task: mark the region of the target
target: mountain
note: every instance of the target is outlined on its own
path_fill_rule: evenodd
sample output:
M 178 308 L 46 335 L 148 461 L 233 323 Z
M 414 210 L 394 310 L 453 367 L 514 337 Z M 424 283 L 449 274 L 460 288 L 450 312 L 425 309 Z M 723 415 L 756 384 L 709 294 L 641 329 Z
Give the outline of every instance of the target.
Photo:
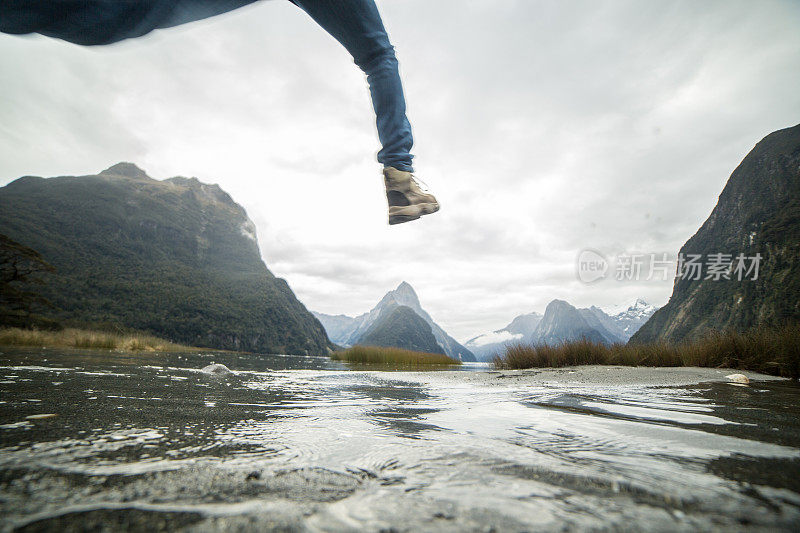
M 346 347 L 361 343 L 364 336 L 373 324 L 388 311 L 392 311 L 397 306 L 405 306 L 410 308 L 429 325 L 437 342 L 448 356 L 465 361 L 476 361 L 475 356 L 467 349 L 446 333 L 430 316 L 421 306 L 417 295 L 411 285 L 404 281 L 395 290 L 389 291 L 373 309 L 368 312 L 353 318 L 342 315 L 328 315 L 321 313 L 314 313 L 325 328 L 333 342 Z
M 395 347 L 430 353 L 444 354 L 444 350 L 438 343 L 432 332 L 431 326 L 410 307 L 397 305 L 388 310 L 376 321 L 372 325 L 360 339 L 359 344 L 376 346 Z
M 699 277 L 687 267 L 675 281 L 670 301 L 652 316 L 632 338 L 631 342 L 669 341 L 674 342 L 693 339 L 709 331 L 744 330 L 756 326 L 778 326 L 787 322 L 800 320 L 800 125 L 771 133 L 759 142 L 732 173 L 711 214 L 694 236 L 679 251 L 685 259 L 692 254 L 699 255 L 704 268 Z M 721 278 L 708 269 L 708 263 L 719 260 L 723 263 L 733 262 L 730 279 Z M 745 268 L 754 268 L 758 263 L 758 273 L 735 269 L 740 265 L 736 258 L 742 253 Z M 731 254 L 721 258 L 712 254 Z
M 531 336 L 531 335 L 542 318 L 541 314 L 535 312 L 515 317 L 510 324 L 503 328 L 489 333 L 479 335 L 467 341 L 465 345 L 476 357 L 479 360 L 491 360 L 493 356 L 503 351 L 505 347 L 511 344 L 520 342 Z
M 530 344 L 536 345 L 541 344 L 556 344 L 584 339 L 594 342 L 608 344 L 619 342 L 621 340 L 604 326 L 594 311 L 584 309 L 580 310 L 562 300 L 554 300 L 549 303 L 541 320 L 532 334 L 525 340 Z
M 57 271 L 39 291 L 55 305 L 52 317 L 70 326 L 134 328 L 181 343 L 216 348 L 278 353 L 325 354 L 331 345 L 322 326 L 297 299 L 285 281 L 274 276 L 261 259 L 254 226 L 243 208 L 217 185 L 208 185 L 193 178 L 175 177 L 158 182 L 132 163 L 119 163 L 96 175 L 45 178 L 26 176 L 0 188 L 0 232 L 40 253 Z
M 501 352 L 509 345 L 516 343 L 535 344 L 548 343 L 550 344 L 579 339 L 584 337 L 607 344 L 627 342 L 631 336 L 658 309 L 642 299 L 638 299 L 632 303 L 603 309 L 593 306 L 578 310 L 566 302 L 555 300 L 548 305 L 549 315 L 546 310 L 547 321 L 540 313 L 532 313 L 515 317 L 509 325 L 502 329 L 474 337 L 465 343 L 466 347 L 474 353 L 479 360 L 488 361 Z
M 312 313 L 320 322 L 323 326 L 329 338 L 334 342 L 339 342 L 333 339 L 345 339 L 349 338 L 352 332 L 355 327 L 354 323 L 356 319 L 345 315 L 329 315 L 312 311 Z
M 543 316 L 540 313 L 534 312 L 528 314 L 515 317 L 512 321 L 504 330 L 512 334 L 522 335 L 524 337 L 529 337 L 536 329 L 536 328 L 541 321 Z
M 634 302 L 626 306 L 618 306 L 615 308 L 603 309 L 604 313 L 611 317 L 616 324 L 622 338 L 627 341 L 645 324 L 658 308 L 648 303 L 641 298 L 637 298 Z
M 622 342 L 628 339 L 624 335 L 622 330 L 617 322 L 612 317 L 608 315 L 599 308 L 594 305 L 589 308 L 583 308 L 578 310 L 581 315 L 590 327 L 598 331 L 606 340 L 605 342 L 610 344 Z

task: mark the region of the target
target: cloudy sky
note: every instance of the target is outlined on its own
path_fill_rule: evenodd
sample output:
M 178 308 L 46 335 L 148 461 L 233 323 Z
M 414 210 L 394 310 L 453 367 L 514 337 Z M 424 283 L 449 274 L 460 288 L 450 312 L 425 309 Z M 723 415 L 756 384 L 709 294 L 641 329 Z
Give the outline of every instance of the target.
M 46 38 L 0 35 L 0 186 L 22 175 L 91 175 L 119 161 L 133 161 L 158 180 L 180 174 L 219 184 L 246 208 L 257 226 L 262 254 L 269 268 L 287 281 L 310 310 L 354 315 L 370 309 L 385 292 L 404 280 L 410 282 L 435 320 L 459 340 L 506 325 L 517 314 L 542 310 L 555 297 L 580 306 L 617 304 L 640 296 L 659 306 L 668 300 L 672 282 L 659 279 L 624 282 L 608 279 L 585 285 L 576 278 L 576 257 L 587 247 L 614 259 L 618 254 L 676 253 L 709 214 L 731 171 L 762 136 L 800 121 L 800 2 L 765 1 L 379 0 L 379 7 L 398 53 L 414 132 L 417 172 L 443 204 L 440 213 L 410 224 L 388 227 L 379 165 L 374 160 L 378 145 L 365 79 L 344 50 L 289 1 L 271 0 L 223 16 L 107 47 L 84 48 Z

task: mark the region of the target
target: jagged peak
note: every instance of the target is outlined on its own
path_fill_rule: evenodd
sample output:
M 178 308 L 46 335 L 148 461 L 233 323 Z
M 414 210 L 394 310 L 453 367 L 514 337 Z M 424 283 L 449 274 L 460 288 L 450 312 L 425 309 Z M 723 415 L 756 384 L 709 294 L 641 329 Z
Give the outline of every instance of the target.
M 414 294 L 416 297 L 416 294 L 413 288 L 408 282 L 404 281 L 402 281 L 395 290 L 396 292 L 403 293 Z
M 175 176 L 165 179 L 164 181 L 188 187 L 193 188 L 209 187 L 214 188 L 219 188 L 218 184 L 207 184 L 201 181 L 196 177 Z
M 516 323 L 532 318 L 541 319 L 543 315 L 540 313 L 535 311 L 528 313 L 524 314 L 515 316 L 506 328 L 502 329 L 506 329 Z M 499 331 L 501 330 L 496 330 Z
M 553 299 L 547 306 L 545 313 L 546 315 L 548 309 L 552 308 L 553 309 L 568 308 L 573 309 L 575 308 L 571 304 L 564 300 L 558 299 Z
M 404 281 L 398 285 L 396 289 L 388 291 L 373 310 L 383 309 L 395 305 L 403 305 L 413 308 L 418 314 L 423 313 L 418 297 L 412 286 L 408 283 Z
M 392 296 L 400 303 L 404 305 L 412 304 L 418 306 L 420 305 L 418 297 L 412 286 L 407 282 L 403 280 L 394 291 L 391 291 Z
M 241 210 L 241 207 L 232 198 L 229 194 L 222 189 L 217 183 L 206 183 L 200 180 L 196 177 L 175 176 L 164 180 L 165 182 L 189 189 L 211 200 L 232 206 Z
M 651 304 L 641 297 L 637 297 L 635 300 L 616 305 L 606 306 L 600 308 L 603 312 L 612 317 L 622 315 L 634 311 L 647 311 L 651 309 L 656 309 L 656 306 Z
M 137 179 L 151 179 L 146 173 L 134 163 L 126 162 L 120 162 L 102 171 L 100 174 L 122 176 Z

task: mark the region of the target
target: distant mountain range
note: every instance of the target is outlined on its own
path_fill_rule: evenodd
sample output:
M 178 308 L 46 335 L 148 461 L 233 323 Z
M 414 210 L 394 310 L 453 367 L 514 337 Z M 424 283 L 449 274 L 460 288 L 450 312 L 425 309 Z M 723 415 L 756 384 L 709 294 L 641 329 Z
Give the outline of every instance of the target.
M 730 258 L 730 268 L 713 278 L 707 270 L 698 276 L 677 277 L 669 303 L 658 310 L 640 299 L 623 309 L 577 308 L 562 300 L 552 300 L 543 313 L 519 315 L 504 328 L 472 338 L 462 346 L 438 325 L 423 308 L 411 285 L 404 282 L 384 296 L 372 310 L 357 317 L 311 314 L 296 298 L 285 281 L 274 276 L 260 258 L 254 227 L 243 208 L 218 186 L 183 177 L 155 180 L 131 163 L 120 163 L 95 175 L 47 178 L 24 176 L 0 188 L 0 233 L 40 253 L 57 271 L 38 291 L 53 303 L 52 318 L 66 325 L 109 328 L 122 327 L 145 331 L 180 343 L 262 352 L 325 354 L 334 343 L 345 346 L 366 342 L 448 354 L 465 361 L 486 360 L 512 342 L 536 344 L 585 339 L 605 343 L 691 340 L 709 331 L 779 325 L 800 319 L 800 125 L 772 133 L 759 142 L 732 173 L 711 215 L 681 250 L 683 257 L 698 256 L 706 267 L 714 256 Z M 757 278 L 737 279 L 732 263 L 739 256 L 760 259 Z
M 649 319 L 659 308 L 650 304 L 641 298 L 637 298 L 633 303 L 620 306 L 616 306 L 602 309 L 602 311 L 613 319 L 621 330 L 622 338 L 626 341 L 630 339 Z
M 507 327 L 485 334 L 479 335 L 469 340 L 465 345 L 480 360 L 491 360 L 494 355 L 500 353 L 508 344 L 521 343 L 534 345 L 541 344 L 552 344 L 583 339 L 606 344 L 625 343 L 649 318 L 657 309 L 640 298 L 628 306 L 611 310 L 611 314 L 595 306 L 579 309 L 562 300 L 554 300 L 548 304 L 544 314 L 534 313 L 517 316 Z
M 374 308 L 367 313 L 354 317 L 343 315 L 330 315 L 322 313 L 314 313 L 325 328 L 330 339 L 336 344 L 347 347 L 359 344 L 367 344 L 405 348 L 426 351 L 433 353 L 444 353 L 449 356 L 464 361 L 476 361 L 472 352 L 460 344 L 442 329 L 421 306 L 418 296 L 410 284 L 402 282 L 396 289 L 388 292 Z M 431 344 L 428 334 L 433 336 L 436 345 Z M 418 320 L 403 308 L 408 309 L 422 321 Z M 394 329 L 402 329 L 402 334 L 398 334 Z
M 542 319 L 542 314 L 535 312 L 528 314 L 515 317 L 509 325 L 501 329 L 491 332 L 478 335 L 468 340 L 464 345 L 475 355 L 478 360 L 486 361 L 492 359 L 494 355 L 502 351 L 504 347 L 510 344 L 521 343 L 526 343 L 531 337 L 536 328 Z
M 514 341 L 532 344 L 563 342 L 583 338 L 602 343 L 625 342 L 637 343 L 656 342 L 676 343 L 695 339 L 711 331 L 737 330 L 742 331 L 755 327 L 775 327 L 800 320 L 800 125 L 771 133 L 759 142 L 732 173 L 712 213 L 697 232 L 679 251 L 685 261 L 695 261 L 695 267 L 685 266 L 676 278 L 671 298 L 664 307 L 657 309 L 640 300 L 624 309 L 575 308 L 564 301 L 555 300 L 548 305 L 543 317 L 535 313 L 518 317 L 505 328 L 470 339 L 465 345 L 480 359 L 487 360 Z M 517 321 L 522 321 L 529 327 L 527 332 L 518 327 Z
M 254 225 L 243 208 L 218 186 L 183 177 L 155 181 L 133 163 L 119 163 L 95 175 L 44 178 L 24 176 L 0 188 L 0 233 L 40 253 L 57 270 L 38 291 L 53 303 L 52 318 L 66 325 L 105 328 L 132 328 L 188 345 L 259 352 L 324 355 L 332 346 L 321 324 L 297 299 L 285 281 L 272 275 L 260 257 Z
M 741 331 L 760 326 L 773 327 L 800 320 L 800 125 L 774 132 L 760 141 L 732 173 L 711 214 L 694 236 L 679 250 L 685 259 L 699 258 L 696 262 L 706 268 L 698 274 L 687 266 L 675 282 L 671 299 L 632 337 L 631 342 L 677 342 L 694 339 L 708 332 L 732 329 Z M 721 275 L 708 271 L 708 264 L 720 259 Z M 760 257 L 757 277 L 754 269 L 755 257 Z M 740 256 L 744 258 L 743 269 L 738 271 Z

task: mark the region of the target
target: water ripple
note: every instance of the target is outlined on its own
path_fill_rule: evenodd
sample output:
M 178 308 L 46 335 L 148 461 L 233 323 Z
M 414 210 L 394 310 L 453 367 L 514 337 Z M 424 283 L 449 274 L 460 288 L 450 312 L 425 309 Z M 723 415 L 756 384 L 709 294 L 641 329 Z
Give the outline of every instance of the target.
M 251 361 L 237 354 L 190 354 L 155 356 L 64 354 L 51 368 L 39 353 L 3 354 L 0 411 L 0 530 L 86 529 L 111 522 L 134 529 L 197 527 L 204 529 L 426 530 L 465 531 L 493 529 L 559 531 L 566 529 L 735 530 L 748 527 L 791 530 L 800 522 L 800 392 L 786 384 L 756 384 L 745 390 L 717 384 L 665 387 L 501 383 L 490 386 L 460 375 L 350 371 L 316 358 L 260 357 Z M 226 376 L 209 376 L 197 371 L 212 361 L 224 364 L 234 371 Z

